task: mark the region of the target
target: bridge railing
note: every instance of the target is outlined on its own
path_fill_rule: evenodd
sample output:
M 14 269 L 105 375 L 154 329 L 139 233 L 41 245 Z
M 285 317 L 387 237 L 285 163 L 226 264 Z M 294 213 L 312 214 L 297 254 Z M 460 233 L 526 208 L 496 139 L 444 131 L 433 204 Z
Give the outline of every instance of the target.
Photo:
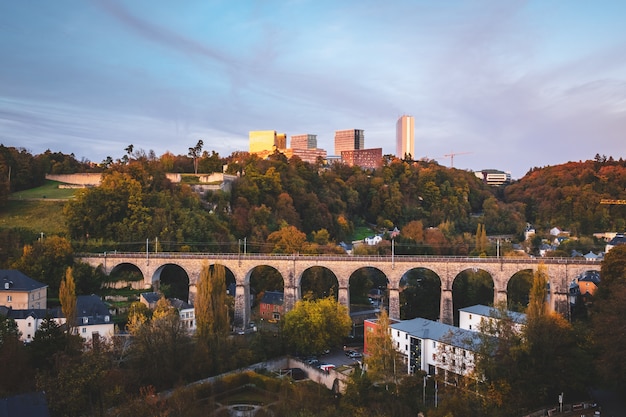
M 102 257 L 107 258 L 141 258 L 164 259 L 220 259 L 243 260 L 247 259 L 254 260 L 285 260 L 308 261 L 344 261 L 348 260 L 352 262 L 389 262 L 408 263 L 441 262 L 494 263 L 517 264 L 515 263 L 551 264 L 598 265 L 602 260 L 596 259 L 549 257 L 533 258 L 528 257 L 522 258 L 489 256 L 485 257 L 426 255 L 343 255 L 298 254 L 228 253 L 186 252 L 117 252 L 81 253 L 74 255 L 78 258 Z

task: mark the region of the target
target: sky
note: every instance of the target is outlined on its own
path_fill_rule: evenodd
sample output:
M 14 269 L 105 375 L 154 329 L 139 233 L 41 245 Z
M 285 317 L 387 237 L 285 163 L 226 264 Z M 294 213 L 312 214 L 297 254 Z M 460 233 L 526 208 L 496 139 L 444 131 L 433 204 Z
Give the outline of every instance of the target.
M 466 170 L 500 169 L 519 179 L 532 168 L 593 159 L 597 154 L 626 159 L 626 2 L 617 0 L 470 0 L 398 0 L 383 2 L 376 0 L 214 0 L 163 1 L 159 0 L 33 0 L 0 2 L 0 143 L 40 154 L 48 149 L 95 162 L 124 157 L 127 146 L 161 155 L 168 151 L 182 156 L 201 139 L 205 149 L 227 156 L 236 151 L 248 151 L 248 132 L 254 130 L 273 130 L 290 135 L 317 134 L 318 146 L 333 154 L 335 130 L 364 129 L 366 148 L 382 148 L 384 154 L 395 154 L 395 125 L 403 113 L 415 117 L 415 158 L 436 159 L 440 164 Z

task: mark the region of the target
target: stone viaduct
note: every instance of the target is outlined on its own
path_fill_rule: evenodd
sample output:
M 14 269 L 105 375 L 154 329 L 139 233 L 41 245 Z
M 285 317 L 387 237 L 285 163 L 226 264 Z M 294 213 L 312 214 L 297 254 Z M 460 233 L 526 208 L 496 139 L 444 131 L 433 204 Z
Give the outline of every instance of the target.
M 591 270 L 600 271 L 600 262 L 596 260 L 565 258 L 535 258 L 398 256 L 298 255 L 178 253 L 118 253 L 84 254 L 77 256 L 80 260 L 94 267 L 102 267 L 107 274 L 124 265 L 133 265 L 140 270 L 143 276 L 143 287 L 147 289 L 158 287 L 161 272 L 167 265 L 174 265 L 183 269 L 189 278 L 190 302 L 194 300 L 197 280 L 204 265 L 220 264 L 232 272 L 236 282 L 235 305 L 235 326 L 243 326 L 250 320 L 250 306 L 249 302 L 250 288 L 250 276 L 257 266 L 267 266 L 275 268 L 283 276 L 285 311 L 289 311 L 301 297 L 300 286 L 303 273 L 311 267 L 323 267 L 333 272 L 338 282 L 338 301 L 349 308 L 349 282 L 353 272 L 366 267 L 377 268 L 388 279 L 389 315 L 393 318 L 400 318 L 400 282 L 405 273 L 416 268 L 424 268 L 432 271 L 439 277 L 441 284 L 440 321 L 453 324 L 453 306 L 452 289 L 455 278 L 465 270 L 485 270 L 494 281 L 494 303 L 506 302 L 508 284 L 513 275 L 524 270 L 536 271 L 540 263 L 545 266 L 549 277 L 550 303 L 552 310 L 568 315 L 568 296 L 569 284 L 583 273 Z

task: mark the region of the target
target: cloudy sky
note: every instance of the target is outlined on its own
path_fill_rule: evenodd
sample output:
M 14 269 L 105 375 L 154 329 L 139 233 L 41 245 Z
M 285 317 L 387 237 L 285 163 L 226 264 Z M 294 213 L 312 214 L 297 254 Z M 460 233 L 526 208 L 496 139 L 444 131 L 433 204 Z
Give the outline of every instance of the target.
M 23 147 L 36 155 L 48 149 L 99 162 L 107 157 L 122 158 L 128 145 L 160 155 L 167 151 L 183 155 L 202 138 L 205 150 L 214 150 L 224 157 L 237 150 L 248 150 L 249 130 L 275 130 L 291 135 L 305 133 L 318 134 L 318 145 L 333 154 L 334 130 L 364 129 L 366 148 L 383 147 L 383 153 L 395 153 L 395 122 L 404 113 L 416 117 L 416 157 L 428 157 L 450 166 L 449 153 L 456 153 L 454 167 L 475 170 L 494 168 L 512 172 L 514 179 L 523 176 L 530 168 L 591 159 L 597 154 L 626 158 L 626 2 L 617 0 L 509 0 L 393 0 L 328 0 L 196 0 L 174 1 L 142 0 L 32 0 L 0 2 L 0 144 Z

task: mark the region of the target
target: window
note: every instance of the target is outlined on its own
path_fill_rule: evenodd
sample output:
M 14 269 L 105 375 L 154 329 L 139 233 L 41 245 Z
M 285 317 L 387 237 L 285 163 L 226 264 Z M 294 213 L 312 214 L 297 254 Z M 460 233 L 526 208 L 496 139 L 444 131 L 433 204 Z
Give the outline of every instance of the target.
M 469 328 L 469 330 L 472 330 L 472 326 L 470 323 Z
M 28 322 L 28 327 L 31 327 L 32 325 L 32 323 L 30 322 Z
M 84 326 L 81 331 L 83 332 L 81 333 L 86 333 L 86 329 L 87 330 Z
M 9 295 L 7 297 L 7 302 L 12 302 L 12 297 L 13 296 Z
M 469 319 L 472 320 L 472 314 L 469 314 Z
M 436 348 L 436 341 L 433 341 L 433 348 Z

